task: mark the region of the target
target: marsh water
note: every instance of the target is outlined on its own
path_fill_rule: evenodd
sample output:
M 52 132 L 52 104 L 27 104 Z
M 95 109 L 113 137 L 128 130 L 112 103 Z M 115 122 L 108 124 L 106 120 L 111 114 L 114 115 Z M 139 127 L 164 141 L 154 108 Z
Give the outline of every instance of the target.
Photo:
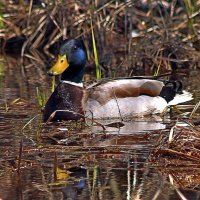
M 68 200 L 77 199 L 113 199 L 120 200 L 124 199 L 128 200 L 133 199 L 180 199 L 180 193 L 190 200 L 200 199 L 200 170 L 194 167 L 188 166 L 173 168 L 156 164 L 151 159 L 150 152 L 154 149 L 155 145 L 161 134 L 169 134 L 169 129 L 173 124 L 177 114 L 174 110 L 163 117 L 158 116 L 128 120 L 123 122 L 116 121 L 116 123 L 106 122 L 100 122 L 107 126 L 105 131 L 97 124 L 89 122 L 85 123 L 79 123 L 69 122 L 41 124 L 41 110 L 38 103 L 37 88 L 45 93 L 47 97 L 51 92 L 51 78 L 46 75 L 47 66 L 42 66 L 37 62 L 26 62 L 20 58 L 16 58 L 4 55 L 0 57 L 0 152 L 0 200 L 29 199 L 53 199 L 57 200 L 64 199 Z M 186 104 L 195 105 L 200 96 L 199 84 L 200 78 L 198 70 L 188 70 L 182 79 L 188 90 L 194 93 L 195 100 Z M 187 114 L 187 110 L 182 110 L 182 112 Z

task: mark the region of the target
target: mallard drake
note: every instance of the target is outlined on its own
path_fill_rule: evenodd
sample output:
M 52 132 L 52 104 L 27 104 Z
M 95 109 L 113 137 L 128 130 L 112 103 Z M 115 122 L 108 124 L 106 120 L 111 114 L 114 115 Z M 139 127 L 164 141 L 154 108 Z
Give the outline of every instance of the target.
M 87 58 L 85 45 L 81 39 L 66 39 L 62 44 L 60 48 L 57 63 L 47 72 L 51 75 L 61 75 L 61 79 L 60 82 L 48 100 L 44 109 L 43 116 L 43 120 L 46 121 L 53 116 L 52 120 L 78 120 L 85 117 L 104 119 L 105 118 L 132 117 L 144 115 L 162 113 L 168 105 L 175 105 L 175 104 L 191 100 L 192 96 L 190 92 L 182 91 L 181 82 L 171 82 L 139 77 L 122 79 L 101 81 L 98 83 L 88 87 L 84 87 L 82 81 Z

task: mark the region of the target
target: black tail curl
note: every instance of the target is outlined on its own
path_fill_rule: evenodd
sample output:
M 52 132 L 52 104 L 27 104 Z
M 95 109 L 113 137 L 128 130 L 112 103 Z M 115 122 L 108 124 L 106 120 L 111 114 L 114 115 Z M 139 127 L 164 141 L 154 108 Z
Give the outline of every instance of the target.
M 165 85 L 162 89 L 159 96 L 160 96 L 166 100 L 168 102 L 169 102 L 174 99 L 174 98 L 176 95 L 177 94 L 182 94 L 182 92 L 183 86 L 181 81 L 168 80 L 170 81 L 165 81 L 164 83 Z

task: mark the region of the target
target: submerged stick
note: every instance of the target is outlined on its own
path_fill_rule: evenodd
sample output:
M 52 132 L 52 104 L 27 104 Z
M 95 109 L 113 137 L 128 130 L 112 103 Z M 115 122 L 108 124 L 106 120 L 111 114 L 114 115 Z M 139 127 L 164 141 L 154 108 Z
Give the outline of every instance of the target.
M 99 122 L 98 123 L 95 119 L 94 121 L 94 118 L 91 119 L 86 116 L 84 116 L 84 115 L 74 111 L 66 110 L 57 110 L 53 112 L 45 123 L 46 124 L 52 120 L 55 116 L 57 112 L 68 112 L 79 115 L 84 119 L 86 119 L 90 120 L 100 126 L 101 126 L 104 131 L 106 130 L 105 126 Z
M 22 156 L 23 144 L 23 138 L 21 138 L 19 152 L 18 165 L 17 174 L 18 172 L 18 176 L 20 176 L 21 170 L 20 169 Z
M 189 117 L 189 119 L 191 119 L 200 106 L 200 100 L 194 107 Z
M 120 110 L 119 106 L 115 92 L 116 91 L 112 88 L 114 95 L 115 99 L 118 109 L 121 121 L 123 121 L 122 115 Z
M 57 154 L 55 151 L 54 156 L 54 180 L 57 181 L 57 171 L 58 163 Z

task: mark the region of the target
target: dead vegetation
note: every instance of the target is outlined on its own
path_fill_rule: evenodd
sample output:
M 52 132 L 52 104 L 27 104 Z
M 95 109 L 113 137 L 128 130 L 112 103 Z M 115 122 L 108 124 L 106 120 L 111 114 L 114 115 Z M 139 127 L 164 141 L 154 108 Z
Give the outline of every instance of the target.
M 35 74 L 39 75 L 40 80 L 36 80 L 35 76 L 29 81 L 32 85 L 45 79 L 44 66 L 49 67 L 61 40 L 70 37 L 83 37 L 87 46 L 89 63 L 87 67 L 88 71 L 95 68 L 92 48 L 91 25 L 92 20 L 97 45 L 99 61 L 104 77 L 143 75 L 156 75 L 167 72 L 183 72 L 187 77 L 191 69 L 197 70 L 200 66 L 199 43 L 200 25 L 199 10 L 200 5 L 199 1 L 155 1 L 148 3 L 144 1 L 94 1 L 90 0 L 82 1 L 46 1 L 46 7 L 33 5 L 32 3 L 24 4 L 15 4 L 11 1 L 1 0 L 0 17 L 0 36 L 2 52 L 18 48 L 22 57 L 18 66 L 26 78 Z M 84 165 L 88 167 L 87 171 L 93 171 L 97 174 L 93 166 L 100 163 L 100 167 L 117 168 L 123 164 L 122 169 L 126 168 L 128 173 L 136 168 L 131 163 L 135 163 L 141 150 L 135 149 L 138 144 L 147 146 L 148 150 L 154 147 L 148 160 L 149 153 L 142 155 L 144 166 L 157 167 L 162 174 L 169 176 L 181 187 L 199 187 L 200 145 L 200 131 L 198 110 L 190 121 L 186 118 L 188 125 L 184 127 L 179 124 L 170 125 L 170 129 L 147 133 L 125 135 L 111 134 L 89 130 L 86 124 L 79 123 L 60 124 L 41 124 L 37 117 L 38 107 L 31 103 L 20 99 L 15 101 L 1 106 L 1 115 L 4 121 L 0 125 L 2 131 L 15 130 L 15 118 L 20 118 L 17 128 L 22 128 L 20 135 L 24 140 L 11 149 L 9 145 L 2 154 L 0 169 L 12 169 L 20 174 L 20 170 L 35 166 L 41 166 L 50 169 L 54 168 L 54 173 L 57 166 L 61 165 L 64 169 Z M 35 117 L 30 121 L 30 112 L 34 110 Z M 25 119 L 31 123 L 26 124 L 20 119 Z M 155 139 L 160 135 L 155 147 Z M 187 2 L 195 3 L 187 6 Z M 10 68 L 16 65 L 12 62 Z M 195 86 L 197 91 L 199 92 L 199 87 Z
M 189 122 L 183 122 L 181 123 L 179 122 L 171 128 L 170 133 L 164 136 L 162 133 L 155 148 L 152 153 L 151 161 L 156 163 L 153 164 L 160 166 L 161 165 L 167 167 L 175 167 L 179 166 L 184 167 L 191 166 L 195 167 L 200 166 L 200 130 L 199 126 L 195 126 L 193 125 Z M 181 125 L 183 125 L 184 123 L 185 127 Z
M 45 6 L 39 5 L 33 5 L 32 1 L 28 4 L 14 4 L 3 0 L 1 7 L 3 14 L 2 20 L 5 27 L 1 29 L 1 36 L 5 41 L 4 46 L 7 51 L 18 42 L 22 49 L 21 54 L 33 59 L 36 57 L 32 52 L 35 49 L 42 50 L 50 59 L 55 57 L 51 54 L 55 54 L 61 40 L 70 37 L 84 37 L 88 52 L 89 64 L 94 63 L 93 52 L 92 54 L 91 30 L 94 29 L 99 57 L 99 61 L 104 77 L 126 76 L 150 74 L 152 75 L 161 73 L 170 70 L 194 68 L 199 67 L 199 55 L 198 51 L 200 47 L 198 35 L 200 30 L 199 25 L 199 1 L 194 1 L 189 3 L 180 1 L 173 1 L 169 3 L 166 1 L 159 1 L 148 3 L 145 1 L 105 1 L 107 2 L 89 0 L 85 1 L 46 1 Z M 93 24 L 91 28 L 91 20 Z
M 38 67 L 36 63 L 40 63 L 40 66 L 48 65 L 60 42 L 63 39 L 71 37 L 84 37 L 88 52 L 89 64 L 94 62 L 92 50 L 92 28 L 94 31 L 100 60 L 99 62 L 104 76 L 110 76 L 155 75 L 169 71 L 180 71 L 187 73 L 185 70 L 199 68 L 199 51 L 200 47 L 199 36 L 200 31 L 199 22 L 199 15 L 200 3 L 197 1 L 173 1 L 169 3 L 165 1 L 158 1 L 148 3 L 144 1 L 105 1 L 107 2 L 89 0 L 85 1 L 47 1 L 42 5 L 34 5 L 32 0 L 26 4 L 21 1 L 21 4 L 2 0 L 1 9 L 2 16 L 1 20 L 2 24 L 0 31 L 0 36 L 4 41 L 2 50 L 5 51 L 19 46 L 22 56 L 21 63 L 22 72 L 27 75 L 27 70 L 30 66 L 23 67 L 25 57 L 30 60 L 32 64 Z M 198 162 L 199 140 L 198 130 L 191 126 L 186 128 L 175 126 L 172 131 L 176 134 L 170 142 L 166 142 L 166 138 L 163 135 L 154 153 L 155 157 L 162 155 L 170 155 L 174 157 L 186 158 L 191 161 Z M 45 55 L 37 53 L 37 50 L 43 51 Z M 43 61 L 48 57 L 47 64 Z

